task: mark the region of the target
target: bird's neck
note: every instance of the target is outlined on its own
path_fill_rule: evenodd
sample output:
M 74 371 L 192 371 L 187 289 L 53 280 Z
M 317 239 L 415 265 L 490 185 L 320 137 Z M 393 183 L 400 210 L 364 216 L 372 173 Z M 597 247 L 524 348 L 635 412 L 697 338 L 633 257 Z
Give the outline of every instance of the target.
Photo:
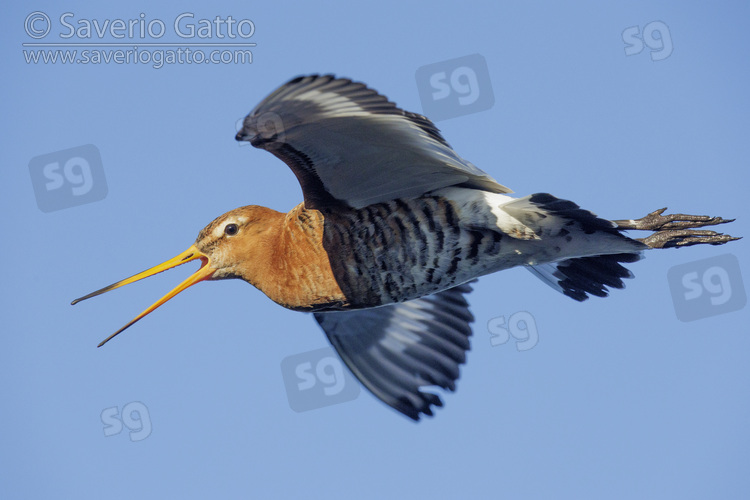
M 263 279 L 253 284 L 274 301 L 283 306 L 294 310 L 311 311 L 342 306 L 348 302 L 335 279 L 328 256 L 323 245 L 324 217 L 318 210 L 306 210 L 303 203 L 284 215 L 279 213 L 279 218 L 273 221 L 275 227 L 269 234 L 266 249 L 267 262 Z

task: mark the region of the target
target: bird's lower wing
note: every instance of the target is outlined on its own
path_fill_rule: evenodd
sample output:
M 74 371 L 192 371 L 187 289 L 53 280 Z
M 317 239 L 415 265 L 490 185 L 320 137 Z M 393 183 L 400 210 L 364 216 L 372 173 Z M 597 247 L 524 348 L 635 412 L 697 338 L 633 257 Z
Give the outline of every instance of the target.
M 465 362 L 473 318 L 464 295 L 472 290 L 468 283 L 429 296 L 405 302 L 356 311 L 315 313 L 315 317 L 332 344 L 354 375 L 377 397 L 406 416 L 418 421 L 420 414 L 432 415 L 431 405 L 442 406 L 442 401 L 438 395 L 420 390 L 424 386 L 437 386 L 452 391 L 459 376 L 459 365 Z
M 416 197 L 433 190 L 454 185 L 461 185 L 498 193 L 511 192 L 484 172 L 458 155 L 445 140 L 433 123 L 423 116 L 402 110 L 384 96 L 360 83 L 327 75 L 313 75 L 293 79 L 273 92 L 248 114 L 236 138 L 268 151 L 281 159 L 292 169 L 301 185 L 307 208 L 318 209 L 339 202 L 356 208 L 400 198 Z

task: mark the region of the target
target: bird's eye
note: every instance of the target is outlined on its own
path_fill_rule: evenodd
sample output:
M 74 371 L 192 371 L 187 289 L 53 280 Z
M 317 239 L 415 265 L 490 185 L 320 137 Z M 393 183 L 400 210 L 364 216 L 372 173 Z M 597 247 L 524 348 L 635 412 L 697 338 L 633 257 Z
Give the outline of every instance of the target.
M 225 227 L 224 231 L 226 235 L 231 236 L 236 235 L 239 229 L 237 224 L 231 223 L 233 224 L 227 224 Z

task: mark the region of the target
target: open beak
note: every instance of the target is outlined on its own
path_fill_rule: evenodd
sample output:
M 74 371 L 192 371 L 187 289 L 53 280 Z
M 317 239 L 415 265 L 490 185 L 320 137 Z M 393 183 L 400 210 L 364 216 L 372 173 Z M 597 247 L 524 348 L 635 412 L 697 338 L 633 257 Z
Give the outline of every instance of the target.
M 154 267 L 72 301 L 71 306 L 82 301 L 159 273 L 197 259 L 202 261 L 201 267 L 192 275 L 124 326 L 101 342 L 97 347 L 100 347 L 117 335 L 153 311 L 179 293 L 191 286 L 199 282 L 210 278 L 215 270 L 211 268 L 208 257 L 197 249 L 194 244 L 190 248 L 173 258 Z

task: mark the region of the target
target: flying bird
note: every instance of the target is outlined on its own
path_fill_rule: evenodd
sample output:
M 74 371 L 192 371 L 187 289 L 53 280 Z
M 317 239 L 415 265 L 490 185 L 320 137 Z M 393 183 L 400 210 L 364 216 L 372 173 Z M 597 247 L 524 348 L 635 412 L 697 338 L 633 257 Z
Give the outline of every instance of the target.
M 99 347 L 188 287 L 203 280 L 244 279 L 283 307 L 312 314 L 351 372 L 379 399 L 415 421 L 443 402 L 430 386 L 454 391 L 460 364 L 465 362 L 473 318 L 466 299 L 474 279 L 516 266 L 523 266 L 554 289 L 578 301 L 607 296 L 609 288 L 624 288 L 622 280 L 633 276 L 623 265 L 637 261 L 647 249 L 725 243 L 738 238 L 698 228 L 732 221 L 717 217 L 665 214 L 663 208 L 638 219 L 608 221 L 568 201 L 543 193 L 517 198 L 509 195 L 513 192 L 455 152 L 428 118 L 403 110 L 366 85 L 330 75 L 297 77 L 275 90 L 248 114 L 235 138 L 272 153 L 290 167 L 302 187 L 304 201 L 285 214 L 262 206 L 245 206 L 223 214 L 205 227 L 187 250 L 164 263 L 73 301 L 73 304 L 191 261 L 201 260 L 200 269 L 104 341 Z M 626 230 L 649 230 L 654 234 L 635 240 L 622 233 Z

